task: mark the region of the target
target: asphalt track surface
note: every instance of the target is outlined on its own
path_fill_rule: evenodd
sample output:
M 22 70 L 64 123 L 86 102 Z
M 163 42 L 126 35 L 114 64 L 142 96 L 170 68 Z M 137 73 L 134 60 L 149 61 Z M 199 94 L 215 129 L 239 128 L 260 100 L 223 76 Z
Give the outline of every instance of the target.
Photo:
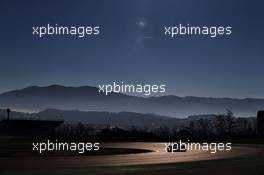
M 0 168 L 8 169 L 10 168 L 15 169 L 20 168 L 24 169 L 28 169 L 63 168 L 84 168 L 89 167 L 112 166 L 121 166 L 138 165 L 157 164 L 198 161 L 205 160 L 227 159 L 254 154 L 255 154 L 259 151 L 258 148 L 247 146 L 232 146 L 232 151 L 223 151 L 213 154 L 208 151 L 192 151 L 173 153 L 167 153 L 164 148 L 165 148 L 164 143 L 146 143 L 112 143 L 104 144 L 103 147 L 120 148 L 129 148 L 151 150 L 152 152 L 133 154 L 116 155 L 84 156 L 53 157 L 30 157 L 8 158 L 0 157 Z

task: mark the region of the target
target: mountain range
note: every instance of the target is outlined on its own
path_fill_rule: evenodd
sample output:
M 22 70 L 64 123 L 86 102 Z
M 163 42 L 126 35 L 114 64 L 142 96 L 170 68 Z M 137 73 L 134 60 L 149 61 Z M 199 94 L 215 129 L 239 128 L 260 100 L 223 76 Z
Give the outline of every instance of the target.
M 34 113 L 28 113 L 18 112 L 12 111 L 10 115 L 10 119 L 30 119 L 37 120 L 35 119 L 46 120 L 63 120 L 67 124 L 75 124 L 80 122 L 86 124 L 102 126 L 112 126 L 125 127 L 129 127 L 133 126 L 139 128 L 157 128 L 165 126 L 171 128 L 179 126 L 186 124 L 186 119 L 180 119 L 162 116 L 160 116 L 153 114 L 146 114 L 127 112 L 114 113 L 110 112 L 98 112 L 70 110 L 47 109 L 42 111 Z M 7 116 L 5 109 L 0 109 L 0 119 L 5 119 Z
M 21 109 L 25 111 L 33 111 L 38 112 L 47 109 L 72 110 L 89 111 L 104 111 L 117 113 L 122 111 L 137 113 L 150 113 L 164 116 L 168 116 L 178 118 L 185 118 L 191 115 L 204 114 L 212 114 L 223 113 L 228 109 L 232 110 L 236 116 L 241 117 L 255 116 L 258 110 L 264 109 L 264 99 L 248 98 L 243 99 L 227 98 L 197 97 L 190 96 L 184 97 L 174 96 L 174 95 L 154 97 L 141 97 L 118 93 L 111 93 L 106 95 L 99 93 L 98 88 L 89 86 L 73 87 L 69 87 L 58 85 L 52 85 L 43 87 L 37 86 L 33 86 L 22 89 L 10 91 L 0 94 L 0 108 L 5 108 L 7 107 L 15 109 Z

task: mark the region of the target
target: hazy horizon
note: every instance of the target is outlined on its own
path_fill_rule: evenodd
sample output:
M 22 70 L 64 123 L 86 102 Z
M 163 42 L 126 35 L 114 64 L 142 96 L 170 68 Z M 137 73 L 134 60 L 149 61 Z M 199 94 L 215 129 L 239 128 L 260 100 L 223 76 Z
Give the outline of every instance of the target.
M 149 96 L 137 94 L 138 93 L 121 93 L 119 94 L 123 94 L 131 96 L 147 98 L 150 97 L 159 97 L 170 96 L 174 96 L 183 98 L 190 97 L 207 98 L 221 98 L 238 99 L 242 100 L 245 99 L 264 99 L 264 97 L 239 97 L 221 96 L 205 96 L 187 95 L 183 96 L 175 94 L 170 94 L 164 93 L 166 94 L 149 95 Z M 24 87 L 11 89 L 4 91 L 0 92 L 0 94 L 7 93 L 5 92 L 10 92 L 18 90 L 20 90 L 31 87 L 40 87 L 42 88 L 52 86 L 62 86 L 67 88 L 70 87 L 74 88 L 85 87 L 91 87 L 98 88 L 97 86 L 89 85 L 85 85 L 85 84 L 77 86 L 72 85 L 54 84 L 48 84 L 44 85 L 29 85 Z

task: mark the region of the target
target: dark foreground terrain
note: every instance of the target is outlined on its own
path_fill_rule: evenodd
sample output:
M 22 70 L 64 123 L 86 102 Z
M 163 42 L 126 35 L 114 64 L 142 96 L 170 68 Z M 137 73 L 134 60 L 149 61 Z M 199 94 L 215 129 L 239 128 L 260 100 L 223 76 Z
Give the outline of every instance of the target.
M 165 154 L 158 152 L 154 153 L 157 157 L 161 157 L 163 159 L 151 160 L 147 158 L 142 162 L 139 158 L 146 157 L 150 154 L 154 156 L 153 153 L 143 153 L 139 154 L 134 161 L 136 163 L 129 164 L 128 160 L 133 158 L 133 153 L 131 156 L 127 156 L 127 160 L 122 160 L 120 164 L 114 162 L 126 155 L 120 155 L 112 156 L 113 162 L 109 161 L 111 158 L 103 165 L 104 162 L 100 161 L 98 163 L 99 166 L 96 166 L 96 158 L 93 162 L 93 157 L 82 158 L 72 157 L 68 160 L 58 159 L 58 161 L 51 157 L 50 162 L 51 160 L 53 166 L 48 167 L 44 164 L 37 166 L 37 161 L 42 162 L 37 158 L 35 163 L 32 158 L 32 162 L 28 164 L 22 158 L 9 160 L 1 158 L 0 168 L 1 166 L 0 174 L 3 175 L 63 175 L 112 175 L 116 174 L 127 175 L 125 174 L 134 175 L 150 175 L 179 174 L 184 175 L 201 174 L 205 175 L 208 174 L 245 175 L 259 175 L 264 174 L 264 145 L 239 145 L 235 147 L 236 152 L 230 152 L 230 154 L 219 154 L 215 156 L 203 153 L 190 153 L 187 155 L 176 154 L 174 161 L 163 162 Z M 125 143 L 120 145 L 115 145 L 115 147 L 126 147 Z M 173 160 L 171 156 L 168 154 L 168 160 Z M 143 144 L 143 148 L 146 148 L 148 144 Z M 20 163 L 28 166 L 19 166 Z M 71 161 L 75 166 L 66 166 L 71 165 Z M 66 164 L 60 164 L 60 162 L 65 162 Z M 45 157 L 42 163 L 46 162 Z M 158 144 L 155 148 L 159 149 Z M 134 147 L 139 143 L 135 143 Z M 12 167 L 12 162 L 15 165 Z M 101 157 L 97 161 L 102 159 Z M 146 164 L 143 164 L 145 160 Z

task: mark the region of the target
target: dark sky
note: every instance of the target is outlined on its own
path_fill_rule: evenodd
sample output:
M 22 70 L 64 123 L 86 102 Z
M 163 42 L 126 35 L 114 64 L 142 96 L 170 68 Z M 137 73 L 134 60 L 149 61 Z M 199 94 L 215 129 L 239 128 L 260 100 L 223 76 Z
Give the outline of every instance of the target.
M 43 85 L 58 84 L 70 86 L 90 85 L 95 86 L 99 84 L 110 83 L 114 81 L 132 83 L 167 83 L 167 94 L 185 96 L 240 97 L 253 97 L 264 98 L 264 50 L 263 46 L 264 38 L 264 2 L 257 0 L 143 0 L 82 0 L 77 1 L 47 0 L 43 1 L 39 0 L 0 0 L 0 7 L 0 88 L 0 92 L 35 85 Z M 232 26 L 233 35 L 218 38 L 200 37 L 182 37 L 175 39 L 170 39 L 163 34 L 163 25 L 170 25 L 175 26 L 181 23 L 201 26 L 205 25 L 209 26 L 214 25 Z M 46 25 L 53 24 L 82 26 L 97 25 L 101 27 L 99 36 L 82 38 L 72 37 L 47 37 L 39 38 L 32 35 L 32 26 Z M 145 22 L 145 28 L 138 26 L 141 21 Z M 143 36 L 149 36 L 153 38 L 144 39 Z

